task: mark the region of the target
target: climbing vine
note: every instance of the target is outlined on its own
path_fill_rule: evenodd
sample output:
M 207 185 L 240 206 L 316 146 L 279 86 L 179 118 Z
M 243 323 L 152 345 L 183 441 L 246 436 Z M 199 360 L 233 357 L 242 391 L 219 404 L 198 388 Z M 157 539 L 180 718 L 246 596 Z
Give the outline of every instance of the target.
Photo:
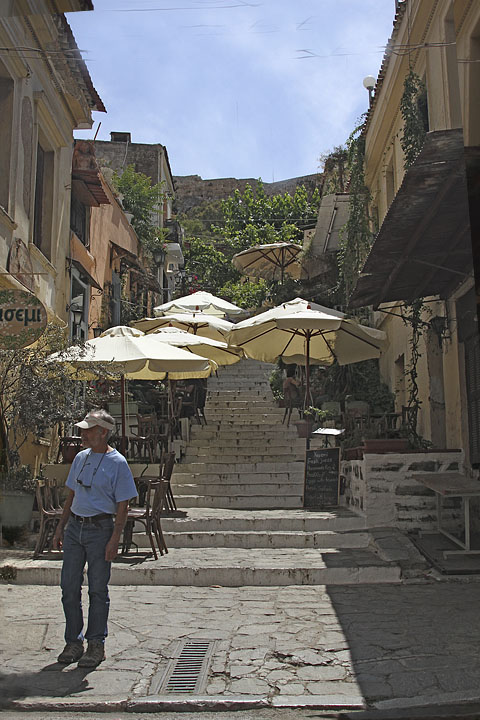
M 422 438 L 418 433 L 417 429 L 418 421 L 418 414 L 422 404 L 419 394 L 418 379 L 418 362 L 421 357 L 419 346 L 423 331 L 430 325 L 424 319 L 424 314 L 427 308 L 424 304 L 423 298 L 418 298 L 409 303 L 405 303 L 402 309 L 402 318 L 405 324 L 409 326 L 411 333 L 409 341 L 410 351 L 410 362 L 405 372 L 407 380 L 408 397 L 407 402 L 406 432 L 410 445 L 415 448 L 427 447 L 429 443 Z
M 347 141 L 347 162 L 349 174 L 349 219 L 342 230 L 340 240 L 340 246 L 337 259 L 339 272 L 339 292 L 343 303 L 347 305 L 357 279 L 371 246 L 373 238 L 371 227 L 369 211 L 370 193 L 365 181 L 364 163 L 365 153 L 365 136 L 363 132 L 363 123 L 352 132 Z
M 404 154 L 404 164 L 405 170 L 414 163 L 422 148 L 428 128 L 428 116 L 426 100 L 426 87 L 424 81 L 410 68 L 404 82 L 404 89 L 400 104 L 400 109 L 404 123 L 402 135 L 400 141 Z M 409 326 L 411 333 L 409 342 L 410 348 L 410 362 L 406 372 L 408 384 L 408 391 L 406 427 L 407 434 L 411 447 L 425 447 L 429 444 L 417 432 L 418 415 L 422 402 L 419 397 L 418 376 L 418 363 L 421 356 L 419 345 L 421 337 L 428 323 L 424 320 L 426 308 L 423 298 L 416 298 L 412 302 L 404 304 L 402 311 L 403 321 Z
M 406 169 L 414 163 L 423 146 L 428 125 L 428 116 L 426 100 L 426 87 L 424 81 L 410 68 L 404 82 L 404 89 L 400 104 L 400 110 L 404 122 L 403 133 L 400 141 L 404 154 L 404 168 Z

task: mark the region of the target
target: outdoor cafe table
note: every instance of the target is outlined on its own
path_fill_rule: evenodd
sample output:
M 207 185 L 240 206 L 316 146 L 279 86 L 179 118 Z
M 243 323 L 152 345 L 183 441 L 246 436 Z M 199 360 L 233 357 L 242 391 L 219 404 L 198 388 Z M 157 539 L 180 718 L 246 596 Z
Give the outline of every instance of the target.
M 459 473 L 438 473 L 428 472 L 414 474 L 413 479 L 434 491 L 436 496 L 437 516 L 437 531 L 459 546 L 462 550 L 447 550 L 443 552 L 444 556 L 458 554 L 467 555 L 480 554 L 480 550 L 471 550 L 470 523 L 470 497 L 480 497 L 480 482 L 466 477 Z M 442 526 L 442 501 L 443 497 L 462 497 L 464 507 L 464 542 L 447 531 Z

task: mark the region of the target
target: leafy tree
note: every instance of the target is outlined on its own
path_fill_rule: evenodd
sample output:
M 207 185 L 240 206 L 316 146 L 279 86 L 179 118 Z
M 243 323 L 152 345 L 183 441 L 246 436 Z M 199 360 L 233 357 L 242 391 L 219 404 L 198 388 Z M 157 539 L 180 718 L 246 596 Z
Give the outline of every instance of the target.
M 369 212 L 370 192 L 365 182 L 364 158 L 365 154 L 365 139 L 362 122 L 351 134 L 347 141 L 349 181 L 349 218 L 341 233 L 340 246 L 338 257 L 339 281 L 338 292 L 342 302 L 347 305 L 359 274 L 362 268 L 372 243 L 373 237 L 371 218 Z
M 400 108 L 404 124 L 403 132 L 400 143 L 404 152 L 404 167 L 406 169 L 412 165 L 423 147 L 426 133 L 428 130 L 428 110 L 426 100 L 426 87 L 424 82 L 411 68 L 404 81 L 404 89 L 400 104 Z
M 116 172 L 112 175 L 115 188 L 124 196 L 122 201 L 125 211 L 133 214 L 132 224 L 144 250 L 149 254 L 151 261 L 151 253 L 158 247 L 164 245 L 165 231 L 154 223 L 153 218 L 160 208 L 163 202 L 165 194 L 162 183 L 153 185 L 150 177 L 142 173 L 137 173 L 132 165 L 128 165 L 122 173 Z
M 50 323 L 40 339 L 30 348 L 0 350 L 0 437 L 1 441 L 0 470 L 8 471 L 20 465 L 20 451 L 30 435 L 43 437 L 59 422 L 70 422 L 75 416 L 75 387 L 71 372 L 65 364 L 49 361 L 49 354 L 66 348 L 66 337 L 64 329 Z
M 322 195 L 341 193 L 345 192 L 349 176 L 348 165 L 348 149 L 343 145 L 333 147 L 332 151 L 325 153 L 320 156 L 320 161 L 323 167 L 324 181 Z
M 206 289 L 244 307 L 260 306 L 268 294 L 275 302 L 278 295 L 288 300 L 294 295 L 282 296 L 291 291 L 289 282 L 280 287 L 278 283 L 268 283 L 264 281 L 248 282 L 232 265 L 233 255 L 254 245 L 285 241 L 301 243 L 303 239 L 303 225 L 316 219 L 321 196 L 317 189 L 310 199 L 304 185 L 296 188 L 294 195 L 288 193 L 267 197 L 263 183 L 259 180 L 255 190 L 248 184 L 243 193 L 237 190 L 227 200 L 207 204 L 191 213 L 188 219 L 181 219 L 187 233 L 185 260 L 186 275 L 195 278 L 195 288 L 190 283 L 189 290 Z

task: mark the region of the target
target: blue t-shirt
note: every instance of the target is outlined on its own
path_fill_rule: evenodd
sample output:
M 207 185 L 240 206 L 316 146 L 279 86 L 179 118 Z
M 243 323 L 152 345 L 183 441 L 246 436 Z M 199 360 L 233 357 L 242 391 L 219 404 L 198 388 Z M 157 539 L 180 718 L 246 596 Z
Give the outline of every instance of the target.
M 74 459 L 65 485 L 75 493 L 71 508 L 73 513 L 80 516 L 87 517 L 104 513 L 111 514 L 115 513 L 119 502 L 132 499 L 137 496 L 137 491 L 131 471 L 125 458 L 116 450 L 106 453 L 95 453 L 89 448 L 78 453 Z

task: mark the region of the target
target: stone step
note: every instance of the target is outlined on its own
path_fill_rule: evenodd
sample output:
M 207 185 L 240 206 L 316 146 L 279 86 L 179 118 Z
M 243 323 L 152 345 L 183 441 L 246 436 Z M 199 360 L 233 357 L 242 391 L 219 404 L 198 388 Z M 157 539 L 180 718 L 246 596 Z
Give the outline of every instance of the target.
M 264 495 L 239 496 L 238 494 L 228 495 L 213 497 L 206 494 L 176 495 L 178 509 L 199 508 L 236 509 L 253 510 L 286 509 L 298 509 L 303 507 L 303 496 L 299 491 L 297 494 L 288 496 L 284 494 L 274 497 L 270 494 Z
M 267 406 L 260 408 L 253 404 L 248 407 L 238 409 L 232 408 L 219 408 L 213 409 L 206 407 L 204 412 L 208 413 L 208 421 L 212 421 L 215 419 L 221 420 L 229 418 L 233 420 L 250 419 L 253 423 L 253 418 L 260 418 L 269 417 L 276 422 L 283 419 L 284 409 L 267 407 Z
M 284 444 L 287 438 L 284 433 L 278 433 L 272 434 L 267 437 L 259 435 L 255 435 L 249 438 L 244 435 L 240 436 L 231 433 L 228 438 L 223 438 L 224 443 L 220 447 L 203 442 L 208 438 L 209 440 L 211 436 L 205 436 L 200 432 L 191 431 L 191 438 L 187 448 L 203 448 L 209 446 L 213 452 L 220 452 L 225 448 L 241 448 L 248 452 L 249 448 L 258 453 L 258 449 L 271 450 L 277 452 L 278 448 L 296 449 L 305 451 L 305 439 L 299 438 L 296 433 L 288 436 L 288 445 Z M 313 447 L 313 438 L 311 441 Z
M 298 436 L 295 427 L 290 426 L 288 427 L 281 425 L 277 426 L 264 424 L 257 424 L 253 426 L 246 423 L 241 425 L 230 425 L 226 423 L 225 425 L 221 424 L 218 428 L 209 425 L 200 427 L 192 425 L 191 429 L 192 437 L 201 437 L 204 439 L 219 438 L 252 437 L 252 439 L 256 437 L 260 439 L 264 437 L 267 439 L 282 436 L 286 440 L 291 437 L 292 439 L 296 440 Z
M 192 532 L 164 532 L 167 548 L 196 548 L 207 547 L 255 549 L 266 548 L 353 548 L 368 547 L 370 537 L 367 531 L 341 532 L 320 531 L 316 532 L 288 532 L 280 531 L 270 532 L 260 531 L 210 532 L 206 531 Z M 133 537 L 135 544 L 141 548 L 149 548 L 149 541 L 147 535 L 143 532 L 136 532 Z
M 357 585 L 361 583 L 400 583 L 400 570 L 398 566 L 381 560 L 375 553 L 366 548 L 344 548 L 341 553 L 335 548 L 313 549 L 230 549 L 226 552 L 218 548 L 180 549 L 172 548 L 167 554 L 157 560 L 149 559 L 141 564 L 122 561 L 114 562 L 112 568 L 111 585 L 193 586 L 221 586 L 230 587 L 253 586 L 332 585 Z M 12 583 L 36 585 L 58 585 L 60 580 L 61 561 L 41 558 L 36 560 L 5 557 L 0 566 L 8 566 Z
M 239 531 L 264 532 L 280 530 L 290 532 L 336 531 L 340 532 L 361 530 L 365 530 L 365 518 L 354 513 L 348 508 L 340 506 L 335 508 L 320 510 L 307 510 L 303 508 L 292 510 L 255 510 L 199 509 L 191 508 L 185 517 L 174 517 L 166 516 L 162 518 L 162 527 L 164 531 L 175 532 L 214 532 Z
M 216 486 L 227 487 L 232 490 L 232 486 L 239 488 L 241 487 L 258 486 L 268 486 L 294 482 L 295 484 L 304 482 L 304 471 L 289 471 L 286 465 L 282 471 L 263 473 L 257 473 L 253 472 L 249 473 L 239 472 L 211 473 L 206 472 L 188 473 L 175 473 L 172 477 L 172 487 L 175 488 L 185 487 L 186 484 L 193 484 L 205 486 L 207 488 Z
M 207 396 L 207 402 L 209 402 L 213 399 L 224 400 L 246 400 L 250 398 L 257 400 L 271 400 L 273 403 L 273 397 L 270 390 L 258 388 L 249 391 L 245 388 L 238 389 L 238 387 L 222 388 L 218 387 L 218 389 L 209 389 Z
M 237 393 L 230 397 L 212 397 L 207 400 L 207 407 L 218 407 L 224 409 L 228 408 L 240 410 L 243 408 L 247 408 L 252 405 L 263 407 L 268 407 L 277 410 L 281 409 L 273 399 L 272 397 L 263 397 L 255 395 L 251 397 L 244 397 L 242 393 Z
M 172 481 L 172 490 L 177 501 L 181 504 L 185 496 L 197 495 L 221 502 L 224 498 L 233 496 L 241 499 L 259 496 L 269 497 L 272 506 L 277 506 L 277 499 L 292 496 L 302 496 L 304 487 L 303 477 L 293 478 L 286 474 L 277 480 L 273 479 L 268 483 L 264 482 L 238 483 L 233 480 L 218 484 L 206 481 L 202 482 L 192 478 L 192 482 L 177 483 Z
M 303 461 L 289 462 L 287 467 L 285 463 L 278 463 L 271 461 L 256 463 L 245 461 L 241 463 L 237 463 L 231 473 L 225 474 L 225 464 L 214 462 L 195 462 L 187 463 L 183 462 L 175 467 L 174 472 L 174 479 L 180 481 L 182 476 L 191 474 L 196 476 L 207 474 L 213 479 L 217 477 L 221 479 L 235 475 L 235 478 L 242 479 L 245 475 L 256 474 L 264 474 L 267 476 L 271 474 L 290 472 L 289 473 L 297 472 L 303 475 L 304 469 Z
M 231 454 L 224 451 L 216 453 L 210 452 L 208 447 L 203 448 L 198 448 L 196 452 L 187 452 L 182 462 L 178 467 L 183 468 L 185 464 L 193 463 L 197 463 L 203 458 L 207 459 L 211 462 L 228 466 L 231 465 L 242 463 L 247 459 L 253 463 L 261 463 L 272 462 L 285 464 L 286 463 L 303 461 L 303 457 L 300 450 L 298 453 L 292 453 L 292 448 L 284 448 L 282 453 L 279 448 L 274 454 L 268 455 L 258 455 L 249 453 L 247 449 L 241 454 Z
M 230 414 L 217 417 L 210 417 L 206 408 L 205 413 L 207 422 L 207 426 L 196 426 L 213 430 L 221 430 L 231 428 L 250 428 L 253 433 L 256 428 L 276 429 L 285 425 L 282 424 L 280 417 L 271 414 L 263 413 L 252 413 L 251 417 L 246 414 L 242 415 Z M 295 432 L 295 426 L 291 424 L 292 431 Z

